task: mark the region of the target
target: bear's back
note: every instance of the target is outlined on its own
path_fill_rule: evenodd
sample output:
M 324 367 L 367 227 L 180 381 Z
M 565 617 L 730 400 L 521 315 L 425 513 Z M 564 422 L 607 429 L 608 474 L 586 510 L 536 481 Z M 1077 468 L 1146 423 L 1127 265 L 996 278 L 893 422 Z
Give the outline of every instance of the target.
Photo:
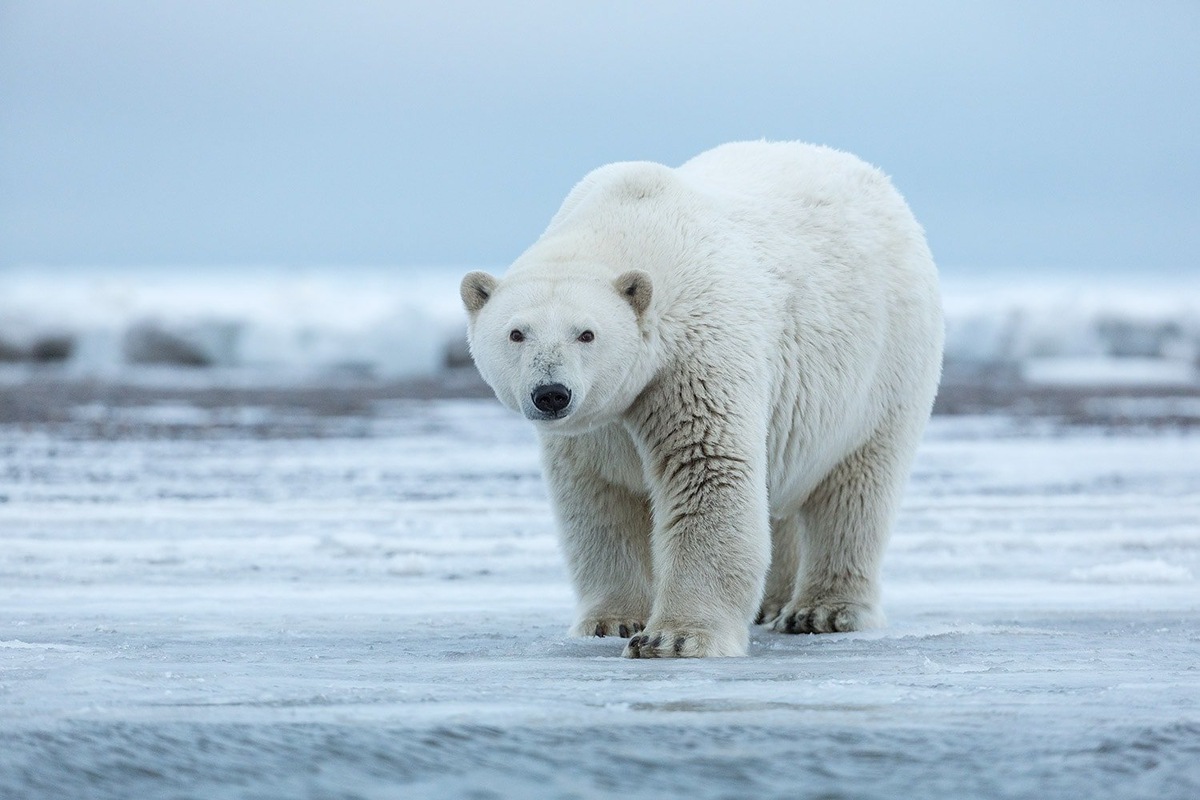
M 610 209 L 653 199 L 678 191 L 679 187 L 674 170 L 658 163 L 645 161 L 613 162 L 598 168 L 588 174 L 573 187 L 548 225 L 543 236 L 551 234 L 580 210 Z
M 699 190 L 730 199 L 764 200 L 813 206 L 881 200 L 890 203 L 900 199 L 889 180 L 881 171 L 851 154 L 828 147 L 798 142 L 751 141 L 724 144 L 696 156 L 677 169 L 677 173 Z

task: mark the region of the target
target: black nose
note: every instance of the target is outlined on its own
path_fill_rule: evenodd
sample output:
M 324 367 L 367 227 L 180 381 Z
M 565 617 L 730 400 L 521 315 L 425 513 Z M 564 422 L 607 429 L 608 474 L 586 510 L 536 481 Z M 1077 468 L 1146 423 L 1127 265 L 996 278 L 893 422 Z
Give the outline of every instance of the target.
M 567 407 L 571 400 L 571 391 L 562 384 L 555 383 L 538 386 L 534 389 L 531 396 L 534 406 L 539 410 L 546 413 L 558 413 Z

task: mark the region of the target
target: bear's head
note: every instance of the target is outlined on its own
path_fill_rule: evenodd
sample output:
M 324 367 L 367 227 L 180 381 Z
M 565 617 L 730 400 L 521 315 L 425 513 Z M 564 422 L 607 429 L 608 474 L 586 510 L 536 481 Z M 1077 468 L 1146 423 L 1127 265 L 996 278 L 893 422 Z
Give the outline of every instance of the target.
M 542 272 L 520 272 L 498 279 L 485 272 L 471 272 L 464 277 L 460 290 L 469 318 L 469 345 L 475 364 L 502 403 L 535 422 L 546 431 L 567 434 L 581 433 L 615 420 L 630 405 L 645 383 L 637 377 L 646 350 L 645 316 L 651 300 L 651 276 L 640 270 L 629 270 L 613 280 L 590 274 L 549 274 Z

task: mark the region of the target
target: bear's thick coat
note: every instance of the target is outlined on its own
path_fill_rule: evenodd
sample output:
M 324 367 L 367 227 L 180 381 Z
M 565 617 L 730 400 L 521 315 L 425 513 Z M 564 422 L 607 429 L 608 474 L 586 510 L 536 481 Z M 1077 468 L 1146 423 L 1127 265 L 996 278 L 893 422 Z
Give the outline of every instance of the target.
M 752 142 L 719 146 L 674 169 L 648 162 L 616 163 L 594 170 L 572 190 L 544 233 L 499 280 L 483 272 L 470 272 L 461 283 L 473 359 L 501 401 L 536 423 L 544 468 L 579 604 L 573 634 L 630 636 L 625 656 L 738 656 L 747 653 L 748 625 L 757 618 L 783 633 L 849 631 L 880 624 L 879 577 L 882 553 L 938 385 L 944 334 L 935 266 L 920 226 L 886 176 L 848 153 L 799 143 Z

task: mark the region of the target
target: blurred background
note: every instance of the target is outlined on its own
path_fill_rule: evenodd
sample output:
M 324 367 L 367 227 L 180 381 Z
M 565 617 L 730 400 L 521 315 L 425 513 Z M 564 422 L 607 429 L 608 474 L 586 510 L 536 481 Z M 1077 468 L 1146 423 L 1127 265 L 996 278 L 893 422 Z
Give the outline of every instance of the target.
M 48 378 L 156 382 L 393 381 L 443 375 L 465 361 L 456 282 L 467 269 L 503 270 L 539 233 L 574 182 L 600 163 L 641 158 L 676 165 L 710 146 L 736 139 L 802 139 L 852 151 L 890 173 L 925 226 L 946 285 L 949 378 L 1046 384 L 1197 386 L 1200 362 L 1200 9 L 1196 2 L 819 3 L 551 2 L 91 2 L 0 0 L 0 369 L 9 385 Z

